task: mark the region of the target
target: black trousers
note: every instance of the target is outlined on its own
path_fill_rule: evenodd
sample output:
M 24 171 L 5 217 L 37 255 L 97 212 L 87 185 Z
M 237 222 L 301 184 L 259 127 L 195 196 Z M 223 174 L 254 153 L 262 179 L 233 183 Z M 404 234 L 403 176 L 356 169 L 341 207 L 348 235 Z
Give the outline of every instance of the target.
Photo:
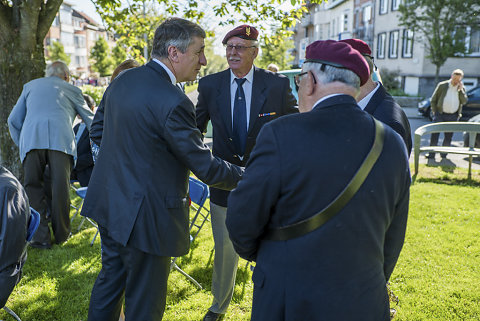
M 88 321 L 118 321 L 122 304 L 125 297 L 125 320 L 138 320 L 147 321 L 162 320 L 165 309 L 168 277 L 170 270 L 171 258 L 149 254 L 128 245 L 124 246 L 111 238 L 105 228 L 99 227 L 101 237 L 102 267 L 93 287 L 90 300 L 88 316 Z
M 436 114 L 434 117 L 433 121 L 436 122 L 453 122 L 458 121 L 459 118 L 458 113 L 449 114 L 445 113 L 441 113 L 443 114 Z M 450 146 L 453 135 L 453 133 L 451 132 L 445 132 L 444 135 L 444 139 L 442 145 L 443 146 Z M 432 133 L 431 135 L 430 146 L 437 146 L 439 138 L 439 133 Z
M 61 243 L 67 240 L 70 233 L 70 197 L 69 193 L 70 179 L 70 175 L 73 163 L 73 157 L 65 153 L 57 151 L 45 149 L 30 150 L 24 159 L 23 166 L 25 174 L 24 184 L 26 192 L 30 202 L 30 206 L 39 212 L 41 217 L 40 224 L 37 231 L 32 241 L 44 243 L 50 243 L 50 232 L 47 219 L 47 198 L 49 193 L 51 196 L 51 219 L 53 234 L 57 243 Z M 48 165 L 50 173 L 50 181 L 46 183 L 44 180 L 45 167 Z

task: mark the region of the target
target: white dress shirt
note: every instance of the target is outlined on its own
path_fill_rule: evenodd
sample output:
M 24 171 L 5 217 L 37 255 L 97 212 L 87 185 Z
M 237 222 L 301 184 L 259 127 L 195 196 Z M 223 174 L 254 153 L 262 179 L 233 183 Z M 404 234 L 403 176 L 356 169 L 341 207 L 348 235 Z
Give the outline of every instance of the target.
M 246 125 L 248 130 L 250 116 L 250 112 L 252 95 L 252 87 L 253 81 L 254 69 L 253 64 L 251 69 L 245 77 L 246 80 L 242 86 L 244 91 L 245 96 L 246 108 L 246 119 L 247 123 Z M 238 86 L 234 79 L 238 78 L 230 69 L 231 73 L 230 89 L 231 91 L 231 109 L 232 129 L 233 127 L 233 120 L 234 104 L 235 96 Z
M 363 111 L 364 110 L 373 96 L 379 88 L 380 86 L 380 85 L 377 81 L 375 89 L 370 92 L 370 93 L 357 103 L 360 107 Z

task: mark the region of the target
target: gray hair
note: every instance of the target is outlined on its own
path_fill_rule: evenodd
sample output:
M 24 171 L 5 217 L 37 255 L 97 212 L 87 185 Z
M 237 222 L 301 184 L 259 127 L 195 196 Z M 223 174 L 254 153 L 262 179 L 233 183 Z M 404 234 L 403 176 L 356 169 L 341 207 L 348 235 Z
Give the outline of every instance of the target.
M 60 78 L 64 80 L 65 76 L 69 76 L 69 70 L 67 65 L 62 61 L 56 61 L 48 65 L 48 66 L 46 70 L 46 77 L 55 76 L 59 77 Z
M 311 62 L 303 63 L 303 71 L 311 71 L 315 74 L 317 82 L 325 84 L 331 83 L 336 81 L 341 82 L 345 84 L 358 90 L 360 87 L 360 80 L 359 76 L 352 71 L 347 69 L 335 67 L 329 65 Z
M 164 58 L 168 57 L 168 46 L 175 46 L 180 52 L 185 53 L 187 49 L 190 45 L 194 37 L 205 38 L 207 33 L 198 25 L 188 20 L 177 18 L 169 18 L 164 21 L 156 30 L 153 42 L 153 46 L 151 54 L 152 58 Z

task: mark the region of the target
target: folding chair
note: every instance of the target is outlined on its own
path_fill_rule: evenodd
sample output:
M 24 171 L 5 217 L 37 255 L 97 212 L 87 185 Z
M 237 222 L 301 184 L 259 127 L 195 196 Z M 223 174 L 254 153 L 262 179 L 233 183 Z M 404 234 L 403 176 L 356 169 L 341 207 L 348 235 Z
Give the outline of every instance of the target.
M 75 191 L 76 195 L 80 197 L 81 201 L 79 205 L 75 207 L 72 203 L 71 206 L 76 209 L 76 213 L 72 216 L 71 221 L 72 223 L 75 218 L 79 212 L 82 207 L 88 188 L 89 187 L 81 187 L 77 188 L 74 184 L 76 182 L 72 181 L 70 187 Z M 93 245 L 95 240 L 99 233 L 98 226 L 94 221 L 87 217 L 83 217 L 77 229 L 77 233 L 81 228 L 82 227 L 84 222 L 87 221 L 93 226 L 96 228 L 96 232 L 90 244 L 92 247 Z
M 27 243 L 31 241 L 40 223 L 40 214 L 32 208 L 30 208 L 30 216 L 27 229 L 26 242 Z M 4 306 L 3 309 L 9 314 L 17 321 L 21 321 L 21 320 L 15 312 L 8 308 L 9 307 Z M 24 261 L 20 265 L 19 270 L 20 270 L 22 269 Z
M 195 212 L 195 213 L 190 223 L 189 229 L 190 235 L 190 244 L 195 240 L 203 226 L 208 219 L 210 214 L 209 210 L 204 206 L 206 201 L 209 196 L 209 190 L 207 185 L 200 181 L 191 177 L 189 179 L 189 194 L 191 201 L 191 207 Z M 198 287 L 202 290 L 202 287 L 194 278 L 189 275 L 179 267 L 176 263 L 177 258 L 176 257 L 172 259 L 171 267 L 178 271 L 186 277 Z

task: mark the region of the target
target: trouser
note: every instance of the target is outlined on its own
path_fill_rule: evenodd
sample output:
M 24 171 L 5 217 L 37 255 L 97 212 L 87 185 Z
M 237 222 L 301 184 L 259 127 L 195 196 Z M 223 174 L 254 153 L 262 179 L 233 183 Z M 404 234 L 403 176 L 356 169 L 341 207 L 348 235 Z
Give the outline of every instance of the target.
M 457 113 L 450 114 L 444 113 L 440 114 L 436 114 L 433 118 L 433 122 L 452 122 L 457 121 L 459 117 Z M 453 134 L 452 132 L 445 132 L 444 135 L 444 139 L 442 145 L 443 146 L 450 146 Z M 439 133 L 432 133 L 431 135 L 430 146 L 437 146 L 439 137 Z
M 112 239 L 105 228 L 99 226 L 101 238 L 102 268 L 95 282 L 91 295 L 88 316 L 88 321 L 118 321 L 123 300 L 125 297 L 125 320 L 139 320 L 146 321 L 161 320 L 164 313 L 166 301 L 168 274 L 169 276 L 171 258 L 149 254 L 129 245 L 124 246 Z
M 212 282 L 213 303 L 209 310 L 216 313 L 224 314 L 227 310 L 233 295 L 239 256 L 235 251 L 232 243 L 229 237 L 228 231 L 225 225 L 227 208 L 211 203 L 210 204 L 212 231 L 214 240 L 215 248 Z
M 57 151 L 45 149 L 36 149 L 28 152 L 23 162 L 23 166 L 25 174 L 24 183 L 26 192 L 30 202 L 30 206 L 40 213 L 40 224 L 34 236 L 33 241 L 43 243 L 50 243 L 50 232 L 47 219 L 47 195 L 51 194 L 51 219 L 53 234 L 57 243 L 61 243 L 67 240 L 70 233 L 70 221 L 69 217 L 70 207 L 70 197 L 69 193 L 70 179 L 70 175 L 73 162 L 73 157 L 65 153 Z M 47 164 L 50 172 L 50 183 L 44 182 L 44 175 Z

